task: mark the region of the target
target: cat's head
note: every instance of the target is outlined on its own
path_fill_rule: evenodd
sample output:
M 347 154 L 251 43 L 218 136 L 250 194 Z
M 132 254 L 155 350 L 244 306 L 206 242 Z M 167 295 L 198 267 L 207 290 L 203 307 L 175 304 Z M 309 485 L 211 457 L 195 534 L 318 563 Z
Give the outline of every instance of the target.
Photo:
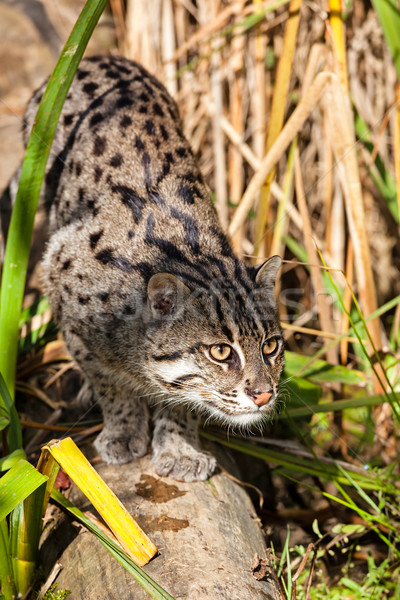
M 282 260 L 278 257 L 273 257 L 257 269 L 249 269 L 240 264 L 240 276 L 211 281 L 207 287 L 188 285 L 174 275 L 167 273 L 158 273 L 151 278 L 148 284 L 148 302 L 150 318 L 147 331 L 146 363 L 149 369 L 149 375 L 171 402 L 186 403 L 214 419 L 232 426 L 246 426 L 272 414 L 277 402 L 279 380 L 284 366 L 283 340 L 274 297 L 275 279 Z

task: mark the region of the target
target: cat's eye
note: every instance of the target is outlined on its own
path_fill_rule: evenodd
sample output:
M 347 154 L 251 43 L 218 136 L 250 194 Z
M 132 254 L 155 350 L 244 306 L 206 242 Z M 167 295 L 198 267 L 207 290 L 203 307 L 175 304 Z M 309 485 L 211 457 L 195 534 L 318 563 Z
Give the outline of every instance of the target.
M 272 338 L 266 340 L 263 345 L 262 348 L 262 352 L 265 357 L 266 357 L 270 356 L 274 354 L 278 348 L 278 342 L 277 338 L 272 337 Z
M 225 361 L 229 359 L 232 355 L 232 347 L 227 344 L 216 344 L 211 346 L 209 350 L 211 357 L 218 361 Z

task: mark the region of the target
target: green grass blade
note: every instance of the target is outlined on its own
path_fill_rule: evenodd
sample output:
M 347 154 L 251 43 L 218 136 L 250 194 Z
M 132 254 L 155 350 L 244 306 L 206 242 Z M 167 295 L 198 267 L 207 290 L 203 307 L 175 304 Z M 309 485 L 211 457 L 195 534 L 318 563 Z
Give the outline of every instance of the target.
M 372 4 L 377 14 L 380 21 L 387 44 L 393 57 L 398 79 L 400 80 L 400 14 L 399 5 L 397 0 L 372 0 Z
M 10 423 L 10 418 L 7 411 L 4 406 L 0 406 L 0 431 L 1 431 L 7 427 Z
M 106 0 L 88 0 L 85 5 L 63 50 L 48 84 L 37 113 L 33 130 L 29 140 L 22 168 L 19 186 L 10 224 L 5 254 L 0 301 L 0 370 L 12 398 L 14 394 L 16 361 L 18 344 L 18 331 L 34 218 L 37 207 L 46 164 L 62 107 L 82 55 L 106 4 Z
M 105 534 L 77 508 L 58 491 L 54 489 L 51 494 L 51 498 L 55 501 L 89 529 L 107 549 L 120 563 L 138 582 L 155 600 L 174 600 L 174 598 L 160 586 L 141 568 L 134 563 L 126 553 Z
M 10 469 L 20 460 L 26 458 L 26 452 L 22 449 L 15 450 L 7 456 L 3 457 L 0 461 L 0 472 L 6 471 Z
M 43 526 L 42 515 L 42 511 L 47 477 L 41 475 L 45 482 L 12 511 L 10 518 L 10 550 L 15 584 L 18 594 L 24 596 L 31 585 L 35 571 L 37 566 L 39 542 Z
M 0 596 L 1 600 L 13 600 L 16 596 L 12 570 L 12 566 L 10 554 L 8 530 L 7 523 L 5 519 L 0 522 Z
M 396 182 L 390 172 L 385 166 L 378 152 L 373 165 L 366 161 L 364 163 L 372 179 L 377 187 L 379 192 L 385 200 L 394 220 L 399 224 L 399 209 L 397 201 L 397 195 Z M 374 150 L 374 144 L 371 132 L 367 124 L 360 114 L 354 108 L 354 125 L 357 136 L 371 156 Z
M 343 474 L 336 463 L 332 461 L 328 462 L 322 458 L 305 458 L 286 452 L 273 450 L 255 445 L 246 441 L 228 439 L 220 435 L 217 435 L 208 431 L 202 431 L 201 435 L 207 439 L 218 442 L 228 447 L 275 464 L 281 467 L 279 472 L 285 474 L 286 471 L 298 474 L 303 473 L 323 479 L 334 479 L 340 481 L 345 484 L 348 484 L 348 480 Z M 382 489 L 382 484 L 376 481 L 372 474 L 354 471 L 351 475 L 363 489 Z
M 0 373 L 0 407 L 8 414 L 9 422 L 7 433 L 7 440 L 10 452 L 21 449 L 22 447 L 22 432 L 20 424 L 19 417 L 1 372 Z
M 0 522 L 13 510 L 48 479 L 41 474 L 29 463 L 25 460 L 19 460 L 0 480 Z
M 387 396 L 383 395 L 373 395 L 371 396 L 367 396 L 338 400 L 333 402 L 329 402 L 317 404 L 311 404 L 307 405 L 304 401 L 305 406 L 303 407 L 287 408 L 284 413 L 280 414 L 279 418 L 283 419 L 288 418 L 297 418 L 314 414 L 339 411 L 343 410 L 377 406 L 387 402 Z M 390 397 L 393 402 L 400 402 L 400 394 L 390 394 Z
M 397 397 L 395 393 L 391 382 L 388 377 L 386 370 L 378 353 L 368 329 L 366 322 L 361 311 L 357 300 L 351 287 L 349 285 L 351 295 L 356 309 L 370 343 L 376 359 L 382 370 L 383 376 L 387 383 L 392 393 L 392 395 L 388 392 L 376 369 L 373 359 L 369 355 L 367 348 L 361 338 L 357 327 L 351 315 L 347 309 L 334 281 L 328 269 L 327 274 L 336 293 L 341 305 L 349 320 L 349 322 L 360 344 L 362 350 L 366 359 L 369 363 L 376 377 L 379 382 L 386 397 L 392 408 L 394 414 L 396 415 L 397 419 L 400 419 L 400 408 Z M 327 266 L 319 249 L 317 249 L 321 261 L 324 267 Z

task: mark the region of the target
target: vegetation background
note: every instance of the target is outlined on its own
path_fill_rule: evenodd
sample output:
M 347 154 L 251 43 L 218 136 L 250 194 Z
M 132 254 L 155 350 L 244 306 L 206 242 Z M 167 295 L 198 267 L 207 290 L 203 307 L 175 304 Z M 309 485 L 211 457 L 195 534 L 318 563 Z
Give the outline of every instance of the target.
M 239 463 L 248 455 L 259 458 L 247 480 L 259 490 L 254 495 L 265 530 L 277 557 L 277 571 L 287 598 L 400 598 L 399 569 L 400 504 L 398 499 L 400 292 L 399 264 L 400 150 L 399 66 L 400 29 L 399 6 L 395 0 L 353 1 L 343 5 L 337 0 L 246 1 L 192 0 L 111 0 L 90 42 L 87 53 L 115 53 L 140 61 L 163 81 L 179 104 L 186 134 L 196 154 L 223 223 L 238 254 L 254 264 L 277 252 L 285 259 L 277 295 L 287 347 L 287 367 L 281 390 L 287 406 L 262 439 L 225 438 L 211 428 L 204 434 L 239 451 Z M 31 2 L 26 0 L 0 3 L 0 188 L 5 188 L 24 152 L 19 131 L 26 102 L 50 71 L 84 3 L 80 1 Z M 70 375 L 73 370 L 61 341 L 57 341 L 45 299 L 23 314 L 16 388 L 28 455 L 33 458 L 45 436 L 29 413 L 27 397 L 46 407 L 42 417 L 50 428 L 65 420 L 65 401 L 71 392 Z M 38 299 L 37 267 L 44 218 L 39 210 L 25 307 Z M 2 197 L 2 226 L 6 228 L 7 194 Z

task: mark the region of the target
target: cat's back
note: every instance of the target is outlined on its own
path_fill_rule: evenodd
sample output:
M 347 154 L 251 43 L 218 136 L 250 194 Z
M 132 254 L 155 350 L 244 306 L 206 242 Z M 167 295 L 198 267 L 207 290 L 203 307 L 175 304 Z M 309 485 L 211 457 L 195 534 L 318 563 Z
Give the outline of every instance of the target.
M 74 220 L 97 215 L 101 211 L 109 214 L 105 218 L 119 214 L 125 223 L 127 209 L 136 227 L 147 213 L 146 207 L 151 206 L 156 218 L 171 218 L 171 202 L 179 212 L 186 207 L 200 218 L 214 219 L 214 211 L 190 147 L 182 132 L 182 125 L 176 105 L 162 84 L 139 64 L 120 57 L 93 57 L 82 61 L 72 84 L 61 115 L 49 163 L 45 189 L 45 201 L 51 216 L 51 228 L 55 230 Z M 43 89 L 36 94 L 28 111 L 28 127 L 32 118 Z

